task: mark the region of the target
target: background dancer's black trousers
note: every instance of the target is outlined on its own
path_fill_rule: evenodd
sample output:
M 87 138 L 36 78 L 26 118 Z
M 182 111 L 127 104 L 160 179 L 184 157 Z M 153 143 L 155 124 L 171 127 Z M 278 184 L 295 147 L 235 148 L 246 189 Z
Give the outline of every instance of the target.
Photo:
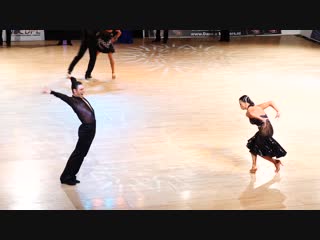
M 89 41 L 83 40 L 81 43 L 79 50 L 77 54 L 74 58 L 70 64 L 68 68 L 68 72 L 71 73 L 76 65 L 84 55 L 87 49 L 89 50 L 89 54 L 90 56 L 88 66 L 86 71 L 85 76 L 90 76 L 94 68 L 96 60 L 96 56 L 97 52 L 96 43 L 93 41 Z

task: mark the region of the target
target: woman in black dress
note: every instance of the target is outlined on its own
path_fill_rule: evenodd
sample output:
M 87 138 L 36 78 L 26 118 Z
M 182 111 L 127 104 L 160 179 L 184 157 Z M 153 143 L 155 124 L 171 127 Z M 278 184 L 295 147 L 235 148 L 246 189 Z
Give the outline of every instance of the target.
M 264 111 L 265 108 L 272 107 L 276 112 L 276 118 L 280 117 L 279 109 L 275 106 L 274 102 L 270 101 L 257 105 L 246 95 L 244 95 L 238 99 L 242 110 L 247 110 L 246 115 L 248 117 L 251 124 L 257 125 L 259 130 L 253 137 L 248 140 L 247 147 L 248 147 L 252 157 L 252 167 L 249 172 L 254 173 L 257 171 L 256 160 L 258 155 L 274 164 L 276 169 L 275 172 L 280 172 L 280 165 L 283 165 L 279 159 L 274 159 L 274 157 L 279 158 L 285 156 L 287 152 L 283 149 L 279 143 L 273 138 L 273 128 L 270 121 L 268 117 Z
M 113 43 L 117 41 L 121 34 L 121 31 L 119 30 L 102 30 L 97 33 L 97 54 L 98 56 L 99 52 L 106 53 L 108 54 L 109 61 L 111 66 L 112 74 L 112 79 L 114 79 L 116 78 L 115 71 L 115 63 L 113 58 L 113 54 L 115 51 L 113 44 Z

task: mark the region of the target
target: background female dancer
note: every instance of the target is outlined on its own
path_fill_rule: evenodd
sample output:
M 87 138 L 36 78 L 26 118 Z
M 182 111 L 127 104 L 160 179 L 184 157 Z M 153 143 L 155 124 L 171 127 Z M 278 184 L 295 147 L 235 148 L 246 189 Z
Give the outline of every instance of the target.
M 97 56 L 100 52 L 105 53 L 107 53 L 111 67 L 112 73 L 112 79 L 114 79 L 116 78 L 115 69 L 115 62 L 113 56 L 113 54 L 115 51 L 113 44 L 113 43 L 117 41 L 121 34 L 121 31 L 119 30 L 103 30 L 97 33 Z

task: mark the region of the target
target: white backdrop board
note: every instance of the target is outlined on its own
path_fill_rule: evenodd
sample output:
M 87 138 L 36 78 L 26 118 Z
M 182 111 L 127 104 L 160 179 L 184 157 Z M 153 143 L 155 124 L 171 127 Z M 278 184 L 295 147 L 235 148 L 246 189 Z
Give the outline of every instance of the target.
M 45 30 L 11 30 L 12 34 L 11 37 L 11 41 L 38 41 L 45 40 L 44 31 Z M 2 33 L 3 39 L 5 42 L 6 40 L 6 34 L 4 29 Z

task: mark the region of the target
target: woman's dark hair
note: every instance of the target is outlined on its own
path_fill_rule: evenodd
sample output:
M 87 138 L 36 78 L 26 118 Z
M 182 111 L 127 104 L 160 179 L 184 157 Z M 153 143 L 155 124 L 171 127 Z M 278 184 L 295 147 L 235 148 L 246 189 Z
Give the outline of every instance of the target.
M 250 106 L 254 106 L 255 105 L 253 101 L 246 95 L 244 95 L 240 97 L 239 100 L 243 102 L 249 103 Z
M 79 85 L 82 85 L 82 83 L 78 81 L 77 80 L 76 78 L 72 77 L 70 77 L 71 82 L 72 82 L 71 86 L 71 90 L 75 89 L 76 90 Z

